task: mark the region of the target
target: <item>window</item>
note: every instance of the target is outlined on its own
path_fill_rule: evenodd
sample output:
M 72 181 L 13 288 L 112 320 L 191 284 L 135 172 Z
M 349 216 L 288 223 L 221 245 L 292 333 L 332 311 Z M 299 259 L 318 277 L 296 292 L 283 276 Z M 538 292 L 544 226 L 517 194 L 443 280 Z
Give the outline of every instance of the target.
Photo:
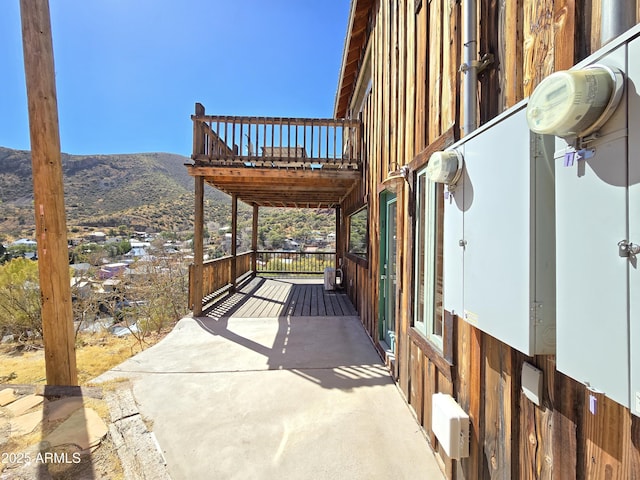
M 414 327 L 441 350 L 443 345 L 442 277 L 441 272 L 442 242 L 437 240 L 440 238 L 442 217 L 441 212 L 442 194 L 441 187 L 427 178 L 425 168 L 417 174 L 416 231 L 415 260 L 416 279 Z
M 362 258 L 366 260 L 368 255 L 368 208 L 364 207 L 349 216 L 349 232 L 348 253 Z

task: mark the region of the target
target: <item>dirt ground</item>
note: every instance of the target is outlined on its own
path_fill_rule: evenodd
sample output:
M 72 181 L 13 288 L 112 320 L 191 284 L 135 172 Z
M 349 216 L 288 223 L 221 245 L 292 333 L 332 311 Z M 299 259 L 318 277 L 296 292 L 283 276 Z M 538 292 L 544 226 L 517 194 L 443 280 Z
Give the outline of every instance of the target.
M 0 480 L 37 479 L 97 479 L 122 480 L 127 479 L 114 444 L 108 433 L 92 452 L 79 452 L 79 448 L 72 446 L 52 450 L 40 442 L 63 421 L 43 422 L 29 434 L 19 435 L 11 432 L 12 413 L 5 407 L 0 408 Z M 79 384 L 88 387 L 92 379 L 146 348 L 158 342 L 166 333 L 148 337 L 143 345 L 133 337 L 117 337 L 106 334 L 84 334 L 78 337 L 76 344 L 76 356 Z M 46 384 L 44 350 L 37 345 L 2 344 L 0 348 L 0 391 L 11 387 L 20 396 L 25 396 L 29 387 L 37 387 Z M 110 420 L 110 412 L 103 398 L 83 398 L 84 406 L 95 410 L 108 426 Z M 39 464 L 28 466 L 23 460 L 27 455 L 32 459 L 37 458 Z M 99 386 L 103 390 L 119 387 L 116 382 Z M 12 464 L 9 460 L 19 460 Z

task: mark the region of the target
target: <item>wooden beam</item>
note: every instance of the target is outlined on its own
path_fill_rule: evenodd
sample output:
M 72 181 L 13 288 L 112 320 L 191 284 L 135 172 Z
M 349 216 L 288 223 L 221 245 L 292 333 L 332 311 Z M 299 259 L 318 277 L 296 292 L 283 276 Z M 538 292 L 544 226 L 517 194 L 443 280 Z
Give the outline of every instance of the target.
M 47 385 L 78 385 L 77 376 L 67 237 L 57 104 L 52 38 L 48 0 L 21 0 L 20 4 L 31 145 L 36 231 L 38 247 L 38 263 L 41 297 L 46 377 Z
M 205 176 L 219 175 L 224 176 L 233 176 L 239 178 L 252 178 L 293 179 L 306 178 L 316 180 L 331 178 L 332 179 L 348 179 L 357 180 L 361 178 L 362 173 L 356 170 L 327 170 L 323 169 L 311 170 L 287 170 L 272 168 L 251 168 L 237 167 L 199 166 L 186 164 L 188 172 L 191 176 L 196 176 L 200 175 Z
M 193 303 L 191 306 L 195 318 L 202 314 L 203 283 L 203 254 L 204 212 L 204 178 L 201 176 L 195 176 L 195 197 L 194 230 L 193 244 L 194 252 L 194 262 L 192 284 L 192 295 Z

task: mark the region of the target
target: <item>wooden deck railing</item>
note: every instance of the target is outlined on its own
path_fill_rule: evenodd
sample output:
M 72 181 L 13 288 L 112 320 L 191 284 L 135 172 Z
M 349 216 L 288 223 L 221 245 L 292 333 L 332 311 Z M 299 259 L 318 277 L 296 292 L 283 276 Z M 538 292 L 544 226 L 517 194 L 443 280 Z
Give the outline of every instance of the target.
M 194 141 L 192 158 L 197 161 L 205 161 L 214 165 L 227 165 L 240 164 L 246 166 L 307 166 L 311 168 L 360 168 L 361 152 L 361 124 L 359 120 L 241 117 L 204 115 L 204 107 L 192 117 L 194 124 Z
M 236 282 L 231 280 L 233 256 L 227 256 L 204 262 L 203 267 L 203 305 L 230 291 L 234 283 L 238 282 L 250 275 L 256 274 L 281 275 L 322 275 L 326 267 L 335 268 L 335 252 L 299 252 L 277 251 L 249 251 L 236 256 Z M 195 302 L 193 296 L 193 288 L 194 280 L 193 275 L 194 267 L 190 264 L 189 273 L 189 304 L 192 309 Z M 252 267 L 254 255 L 256 256 L 257 272 L 252 271 Z
M 257 273 L 276 274 L 287 274 L 318 275 L 324 273 L 325 268 L 335 268 L 335 252 L 301 252 L 279 251 L 257 251 Z

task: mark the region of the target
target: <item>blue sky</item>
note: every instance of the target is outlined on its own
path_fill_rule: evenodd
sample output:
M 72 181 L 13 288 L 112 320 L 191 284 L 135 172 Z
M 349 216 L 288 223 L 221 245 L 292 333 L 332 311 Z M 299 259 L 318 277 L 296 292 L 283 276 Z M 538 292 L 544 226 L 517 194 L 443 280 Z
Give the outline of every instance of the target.
M 332 117 L 349 10 L 349 0 L 50 0 L 62 152 L 74 154 L 165 152 L 190 155 L 192 138 L 191 119 L 195 102 L 203 103 L 210 114 L 307 117 Z M 29 150 L 28 119 L 19 5 L 19 0 L 0 0 L 0 147 Z

